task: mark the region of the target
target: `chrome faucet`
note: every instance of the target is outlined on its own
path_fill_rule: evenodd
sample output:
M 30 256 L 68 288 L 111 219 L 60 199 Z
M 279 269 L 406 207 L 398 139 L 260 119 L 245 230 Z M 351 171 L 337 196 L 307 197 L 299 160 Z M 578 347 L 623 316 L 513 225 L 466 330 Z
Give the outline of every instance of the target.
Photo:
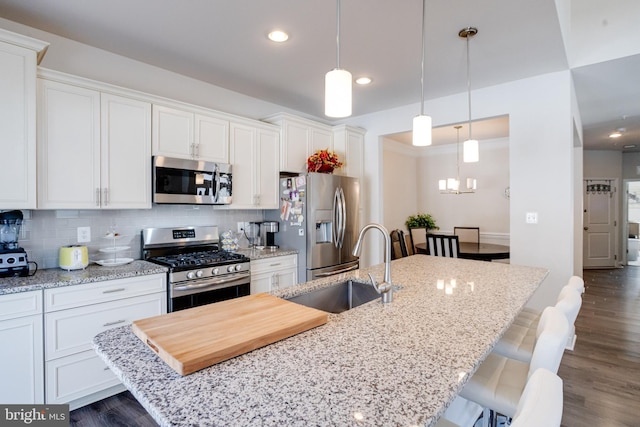
M 360 255 L 362 242 L 364 236 L 369 229 L 377 229 L 383 234 L 385 241 L 385 248 L 384 252 L 385 262 L 384 281 L 378 285 L 370 272 L 369 275 L 373 288 L 381 295 L 383 303 L 391 303 L 393 299 L 393 293 L 394 287 L 391 280 L 391 268 L 390 264 L 391 260 L 391 239 L 388 230 L 382 225 L 375 223 L 371 223 L 364 226 L 359 233 L 358 239 L 352 253 L 355 257 Z

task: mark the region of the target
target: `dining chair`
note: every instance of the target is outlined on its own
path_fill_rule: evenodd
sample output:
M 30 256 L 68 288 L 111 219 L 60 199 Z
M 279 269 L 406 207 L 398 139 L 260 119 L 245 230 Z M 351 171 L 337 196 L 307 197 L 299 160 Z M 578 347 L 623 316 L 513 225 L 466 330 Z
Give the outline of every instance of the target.
M 466 242 L 479 244 L 480 240 L 480 231 L 479 227 L 454 227 L 454 235 L 458 236 L 460 242 Z
M 528 380 L 537 369 L 544 368 L 556 374 L 563 356 L 569 330 L 568 322 L 563 312 L 558 308 L 551 306 L 544 309 L 540 320 L 541 332 L 536 341 L 534 350 L 530 363 L 520 361 L 508 358 L 493 352 L 488 355 L 465 385 L 461 391 L 460 396 L 476 403 L 491 412 L 499 413 L 511 418 L 516 415 L 519 401 L 523 395 L 523 391 Z
M 496 353 L 512 359 L 519 360 L 523 362 L 530 362 L 532 357 L 536 342 L 541 332 L 541 325 L 538 323 L 528 326 L 513 323 L 496 344 L 493 350 Z M 582 303 L 582 299 L 579 293 L 573 288 L 567 285 L 563 289 L 559 297 L 555 307 L 561 310 L 566 317 L 569 328 L 569 336 L 570 340 L 574 334 L 574 325 Z
M 459 243 L 458 236 L 432 234 L 426 233 L 426 254 L 429 255 L 458 258 L 459 252 Z
M 527 382 L 518 403 L 515 414 L 510 425 L 512 427 L 559 427 L 561 423 L 563 408 L 563 383 L 561 378 L 556 374 L 544 368 L 538 368 L 533 373 Z M 457 424 L 444 418 L 440 418 L 435 427 L 461 427 Z
M 394 229 L 389 233 L 391 238 L 391 258 L 396 259 L 408 256 L 408 252 L 407 250 L 405 236 L 403 231 L 398 229 Z

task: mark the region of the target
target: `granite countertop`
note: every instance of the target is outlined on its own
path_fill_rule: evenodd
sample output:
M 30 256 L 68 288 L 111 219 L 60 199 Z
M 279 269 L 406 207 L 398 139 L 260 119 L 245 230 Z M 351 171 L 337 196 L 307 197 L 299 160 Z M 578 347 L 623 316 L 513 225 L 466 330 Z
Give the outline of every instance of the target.
M 94 349 L 161 426 L 209 425 L 214 426 L 433 426 L 530 297 L 547 275 L 546 269 L 505 264 L 417 255 L 392 261 L 392 280 L 403 288 L 397 291 L 391 304 L 383 305 L 379 299 L 340 314 L 330 314 L 327 324 L 183 377 L 176 373 L 138 339 L 128 325 L 102 333 L 94 337 Z M 383 264 L 373 267 L 310 282 L 275 292 L 276 296 L 292 296 L 352 278 L 364 281 L 370 271 L 378 281 L 383 277 Z
M 294 254 L 298 254 L 298 250 L 278 248 L 274 249 L 263 249 L 247 248 L 235 250 L 235 252 L 239 253 L 248 257 L 252 260 L 257 260 L 261 259 Z
M 164 273 L 168 270 L 166 268 L 143 260 L 135 260 L 130 263 L 125 265 L 114 267 L 105 267 L 95 264 L 90 264 L 86 269 L 69 271 L 57 268 L 38 270 L 33 276 L 23 277 L 12 277 L 0 278 L 0 295 L 14 293 L 40 290 L 50 288 L 74 285 L 146 275 Z

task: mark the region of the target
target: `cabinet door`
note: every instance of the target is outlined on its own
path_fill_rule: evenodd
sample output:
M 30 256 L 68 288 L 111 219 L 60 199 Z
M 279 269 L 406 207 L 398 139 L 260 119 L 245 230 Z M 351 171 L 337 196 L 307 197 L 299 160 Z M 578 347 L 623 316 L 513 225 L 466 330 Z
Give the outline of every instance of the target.
M 4 404 L 44 404 L 43 336 L 42 315 L 40 314 L 9 320 L 0 321 L 0 371 L 0 377 L 3 385 L 0 389 L 0 401 Z
M 93 350 L 89 350 L 80 353 L 46 362 L 46 379 L 47 385 L 46 400 L 48 404 L 65 404 L 111 387 L 120 384 L 120 381 Z M 75 409 L 78 405 L 72 403 L 69 409 Z
M 282 122 L 282 143 L 280 169 L 282 171 L 299 173 L 300 172 L 306 172 L 306 161 L 308 157 L 308 144 L 310 140 L 310 131 L 308 126 L 286 120 Z
M 37 148 L 38 170 L 38 207 L 49 209 L 99 208 L 100 187 L 100 96 L 99 92 L 61 83 L 38 79 L 38 144 Z
M 36 71 L 36 53 L 31 50 L 0 42 L 0 101 L 0 149 L 2 153 L 2 167 L 0 167 L 0 181 L 3 185 L 0 194 L 0 209 L 34 209 L 36 205 Z
M 135 320 L 159 315 L 166 311 L 166 293 L 157 293 L 115 301 L 98 304 L 93 304 L 66 310 L 57 311 L 45 314 L 46 341 L 45 346 L 45 359 L 50 360 L 92 349 L 92 340 L 95 335 L 110 329 L 131 324 Z
M 251 276 L 251 282 L 250 286 L 251 290 L 250 293 L 255 294 L 265 292 L 270 292 L 272 289 L 272 284 L 274 276 L 274 272 L 265 272 L 267 273 L 262 273 Z
M 279 170 L 278 163 L 280 147 L 278 132 L 264 129 L 258 131 L 258 145 L 259 145 L 257 162 L 257 167 L 259 175 L 256 184 L 258 186 L 259 206 L 263 209 L 279 209 Z
M 278 289 L 283 289 L 294 285 L 298 283 L 297 268 L 289 268 L 291 269 L 282 270 L 277 272 L 277 281 Z
M 189 159 L 193 158 L 195 153 L 194 148 L 194 115 L 193 113 L 159 105 L 153 105 L 152 134 L 152 154 L 173 157 Z
M 309 143 L 308 150 L 306 158 L 311 155 L 318 150 L 322 150 L 327 149 L 333 152 L 333 135 L 331 129 L 322 129 L 310 128 L 311 136 Z
M 195 116 L 195 157 L 201 160 L 222 163 L 229 163 L 229 122 L 215 117 L 197 114 Z
M 256 145 L 256 130 L 252 127 L 234 123 L 230 123 L 230 158 L 233 169 L 233 180 L 232 207 L 236 209 L 252 209 L 257 207 L 259 203 L 258 196 L 256 193 L 256 180 L 255 159 L 257 158 Z
M 112 209 L 140 209 L 151 208 L 151 103 L 108 94 L 101 94 L 101 176 L 102 192 L 101 203 L 102 207 Z

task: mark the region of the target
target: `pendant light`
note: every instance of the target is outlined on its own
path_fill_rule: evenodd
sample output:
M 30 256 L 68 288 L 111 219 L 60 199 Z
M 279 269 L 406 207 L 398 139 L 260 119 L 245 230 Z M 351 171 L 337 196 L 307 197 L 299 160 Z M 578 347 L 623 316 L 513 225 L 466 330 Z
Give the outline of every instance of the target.
M 432 144 L 432 119 L 429 115 L 424 115 L 424 72 L 425 50 L 425 6 L 426 0 L 423 0 L 422 9 L 422 49 L 421 72 L 421 94 L 420 115 L 414 117 L 413 121 L 412 144 L 415 146 L 428 146 Z
M 475 179 L 471 178 L 466 178 L 466 189 L 461 189 L 460 184 L 460 174 L 459 135 L 461 125 L 457 125 L 453 127 L 457 130 L 456 155 L 456 178 L 451 178 L 439 180 L 439 191 L 443 194 L 461 194 L 474 193 L 476 189 L 477 183 Z
M 463 161 L 467 163 L 479 161 L 479 150 L 478 141 L 472 138 L 471 101 L 470 70 L 469 39 L 476 35 L 478 31 L 476 27 L 467 27 L 459 31 L 458 36 L 466 39 L 466 49 L 467 71 L 468 106 L 469 114 L 468 139 L 464 142 L 463 153 Z
M 346 70 L 340 69 L 340 0 L 337 0 L 336 26 L 337 58 L 337 67 L 325 74 L 325 115 L 329 117 L 340 118 L 347 117 L 352 114 L 352 74 Z

